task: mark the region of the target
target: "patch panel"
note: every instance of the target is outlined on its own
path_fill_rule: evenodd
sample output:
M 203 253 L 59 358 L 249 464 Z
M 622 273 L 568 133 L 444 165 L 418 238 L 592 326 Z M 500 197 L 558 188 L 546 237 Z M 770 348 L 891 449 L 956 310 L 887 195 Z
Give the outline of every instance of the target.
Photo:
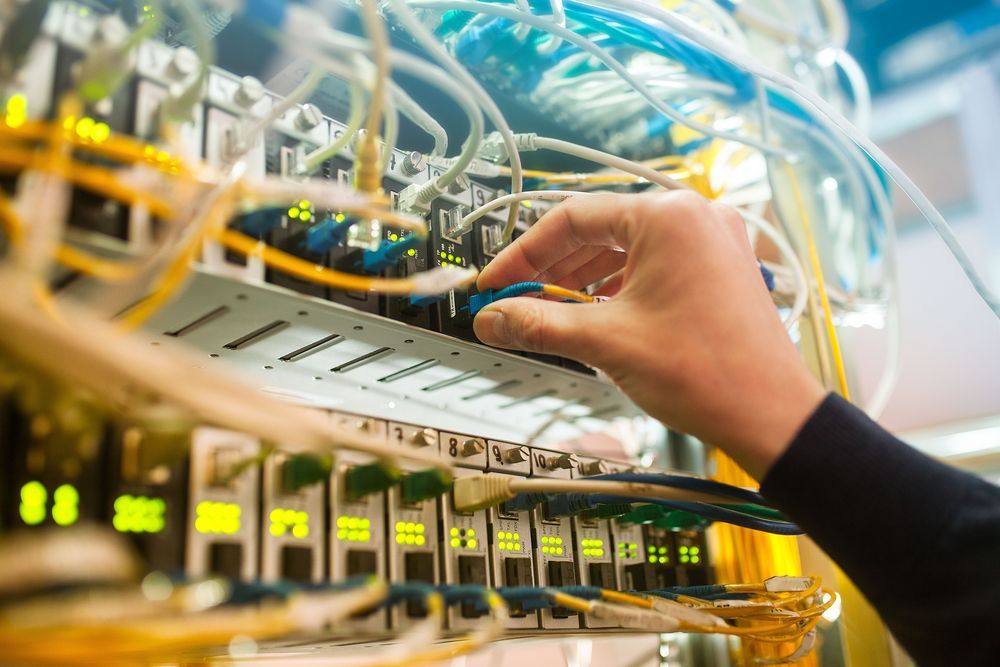
M 578 517 L 573 519 L 575 552 L 580 574 L 579 584 L 618 590 L 620 586 L 614 560 L 615 549 L 608 521 Z M 606 627 L 614 627 L 614 623 L 585 616 L 581 620 L 585 627 L 595 628 Z
M 477 260 L 475 238 L 472 230 L 465 231 L 461 234 L 454 234 L 449 232 L 468 211 L 466 206 L 453 204 L 449 202 L 436 201 L 432 204 L 429 222 L 430 230 L 428 249 L 428 261 L 433 266 L 456 266 L 464 268 L 474 266 Z M 439 332 L 464 340 L 477 341 L 472 328 L 472 317 L 468 310 L 468 292 L 451 289 L 444 300 L 435 305 L 436 318 L 435 327 Z
M 440 479 L 435 471 L 425 471 L 415 466 L 406 465 L 400 484 L 394 486 L 388 491 L 389 579 L 394 582 L 413 581 L 435 584 L 441 583 L 440 564 L 440 546 L 438 498 L 443 488 L 422 489 L 418 479 L 411 487 L 412 476 L 426 472 L 433 478 Z M 389 423 L 389 437 L 400 446 L 438 450 L 438 435 L 436 431 L 406 424 Z M 391 622 L 393 629 L 406 627 L 426 615 L 422 605 L 416 601 L 410 601 L 391 610 Z
M 236 432 L 200 426 L 194 431 L 191 441 L 186 570 L 189 575 L 197 577 L 212 574 L 252 581 L 258 576 L 259 514 L 260 443 L 256 438 Z
M 204 99 L 204 132 L 203 157 L 210 166 L 221 167 L 228 163 L 239 144 L 242 130 L 254 121 L 267 115 L 271 108 L 272 98 L 266 95 L 260 82 L 250 77 L 240 78 L 217 71 L 210 71 Z M 265 280 L 265 266 L 260 259 L 229 252 L 221 245 L 213 241 L 207 241 L 203 246 L 202 261 L 207 269 L 221 275 L 227 275 L 237 280 L 261 283 Z M 259 177 L 265 174 L 265 149 L 263 141 L 253 141 L 246 146 L 241 159 L 249 176 Z
M 32 395 L 13 402 L 7 407 L 5 435 L 7 454 L 6 462 L 8 491 L 5 523 L 13 528 L 67 527 L 102 518 L 104 509 L 100 500 L 104 480 L 105 432 L 101 424 L 85 408 L 73 410 L 56 398 L 51 410 L 42 408 L 43 393 L 52 389 L 39 386 L 33 388 Z
M 694 530 L 681 530 L 674 533 L 675 554 L 679 585 L 688 586 L 706 585 L 713 582 L 709 562 L 706 536 L 704 531 Z
M 647 553 L 642 525 L 623 522 L 619 520 L 611 520 L 610 525 L 611 538 L 615 553 L 615 564 L 618 582 L 621 588 L 631 590 L 646 590 L 650 589 L 649 583 L 655 578 L 655 570 L 647 561 Z
M 326 486 L 322 481 L 298 488 L 291 468 L 295 460 L 283 452 L 274 452 L 262 464 L 261 555 L 261 579 L 265 581 L 283 580 L 301 583 L 319 583 L 326 578 Z
M 571 586 L 580 584 L 578 562 L 574 555 L 572 517 L 547 517 L 545 504 L 541 503 L 532 510 L 534 557 L 536 577 L 539 586 Z M 570 479 L 577 460 L 571 454 L 531 448 L 532 476 Z M 540 626 L 545 629 L 568 629 L 580 627 L 579 614 L 564 608 L 556 607 L 540 609 Z
M 443 570 L 444 580 L 451 583 L 487 586 L 491 584 L 489 576 L 489 535 L 486 511 L 460 512 L 455 510 L 451 492 L 440 497 L 442 524 L 442 544 Z M 457 607 L 449 607 L 447 615 L 448 628 L 455 629 L 476 627 L 477 619 L 483 614 L 471 604 L 465 603 Z M 482 474 L 483 468 L 456 468 L 456 477 Z
M 104 509 L 114 530 L 126 536 L 151 570 L 179 573 L 184 567 L 187 515 L 189 463 L 188 456 L 178 456 L 171 448 L 177 444 L 177 433 L 158 433 L 135 426 L 128 426 L 114 430 L 108 442 L 108 491 Z
M 505 511 L 501 506 L 487 509 L 490 534 L 492 581 L 495 587 L 535 586 L 536 579 L 534 570 L 531 515 L 529 511 Z M 493 440 L 487 440 L 487 471 L 528 477 L 531 471 L 531 450 L 523 445 Z M 525 610 L 517 605 L 512 605 L 508 627 L 515 629 L 537 629 L 539 622 L 537 610 Z
M 373 490 L 352 487 L 348 480 L 352 472 L 364 466 L 378 466 L 378 462 L 350 451 L 344 451 L 338 454 L 330 479 L 329 498 L 329 529 L 328 542 L 331 580 L 338 581 L 357 576 L 375 576 L 388 581 L 390 575 L 387 553 L 386 496 L 383 489 Z M 335 423 L 348 428 L 359 428 L 376 437 L 387 438 L 387 422 L 341 413 L 332 413 L 331 418 Z M 353 629 L 376 632 L 387 629 L 387 614 L 383 609 L 361 618 L 352 619 L 350 623 Z
M 644 530 L 646 549 L 646 561 L 652 568 L 653 582 L 656 588 L 665 588 L 674 586 L 683 585 L 678 578 L 674 537 L 674 531 L 652 525 L 645 525 Z

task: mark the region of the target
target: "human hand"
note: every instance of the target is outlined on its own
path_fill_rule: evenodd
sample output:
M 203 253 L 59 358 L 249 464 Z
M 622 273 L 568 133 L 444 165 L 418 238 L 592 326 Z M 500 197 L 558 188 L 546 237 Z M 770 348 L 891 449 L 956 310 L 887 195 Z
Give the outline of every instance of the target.
M 736 210 L 686 191 L 631 195 L 596 195 L 569 199 L 543 216 L 529 231 L 498 255 L 479 275 L 478 288 L 499 288 L 520 281 L 538 281 L 579 289 L 608 277 L 599 293 L 612 298 L 594 304 L 572 304 L 527 297 L 500 300 L 481 310 L 474 322 L 476 335 L 487 345 L 569 357 L 601 369 L 642 409 L 671 427 L 723 448 L 757 479 L 762 479 L 824 397 L 826 392 L 808 371 L 783 327 L 763 281 L 741 217 Z

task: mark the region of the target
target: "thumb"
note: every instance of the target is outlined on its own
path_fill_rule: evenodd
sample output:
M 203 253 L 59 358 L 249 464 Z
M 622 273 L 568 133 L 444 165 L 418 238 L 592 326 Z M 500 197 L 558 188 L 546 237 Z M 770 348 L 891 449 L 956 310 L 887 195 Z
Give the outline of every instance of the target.
M 606 304 L 577 304 L 552 301 L 537 298 L 520 297 L 500 300 L 491 304 L 478 313 L 474 321 L 474 332 L 483 343 L 493 346 L 567 357 L 589 363 L 591 354 L 598 346 L 591 344 L 599 335 L 597 331 L 601 324 L 595 311 L 604 308 Z

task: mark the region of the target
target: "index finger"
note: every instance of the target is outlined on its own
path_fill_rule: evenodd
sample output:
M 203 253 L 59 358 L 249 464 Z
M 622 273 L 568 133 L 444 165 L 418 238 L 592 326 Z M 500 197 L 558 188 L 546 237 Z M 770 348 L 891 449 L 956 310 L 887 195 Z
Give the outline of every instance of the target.
M 505 249 L 481 271 L 476 285 L 481 289 L 502 287 L 513 283 L 532 280 L 584 246 L 620 247 L 627 250 L 634 234 L 634 217 L 631 210 L 639 199 L 636 195 L 616 194 L 601 194 L 567 199 L 541 217 L 526 233 Z

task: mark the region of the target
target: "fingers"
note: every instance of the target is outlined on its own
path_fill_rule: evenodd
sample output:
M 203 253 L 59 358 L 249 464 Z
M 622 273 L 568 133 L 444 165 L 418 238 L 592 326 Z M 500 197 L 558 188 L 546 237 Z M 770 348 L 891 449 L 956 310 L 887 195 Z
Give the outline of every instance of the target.
M 599 332 L 603 318 L 605 327 L 608 319 L 600 313 L 608 304 L 573 304 L 526 297 L 499 300 L 480 311 L 474 321 L 474 329 L 477 336 L 483 343 L 493 346 L 568 357 L 588 363 L 597 363 L 597 350 L 601 347 L 593 342 L 599 339 Z
M 581 289 L 620 271 L 625 265 L 627 261 L 627 256 L 625 252 L 617 249 L 605 249 L 605 250 L 577 269 L 566 276 L 552 277 L 551 282 L 570 289 Z
M 619 271 L 608 278 L 594 293 L 596 296 L 614 297 L 621 289 L 624 281 L 624 271 Z
M 481 273 L 478 282 L 480 289 L 503 286 L 515 282 L 529 280 L 543 273 L 581 248 L 588 245 L 627 248 L 631 240 L 634 217 L 631 210 L 640 198 L 625 195 L 607 194 L 568 199 L 548 212 L 517 241 L 498 255 Z

